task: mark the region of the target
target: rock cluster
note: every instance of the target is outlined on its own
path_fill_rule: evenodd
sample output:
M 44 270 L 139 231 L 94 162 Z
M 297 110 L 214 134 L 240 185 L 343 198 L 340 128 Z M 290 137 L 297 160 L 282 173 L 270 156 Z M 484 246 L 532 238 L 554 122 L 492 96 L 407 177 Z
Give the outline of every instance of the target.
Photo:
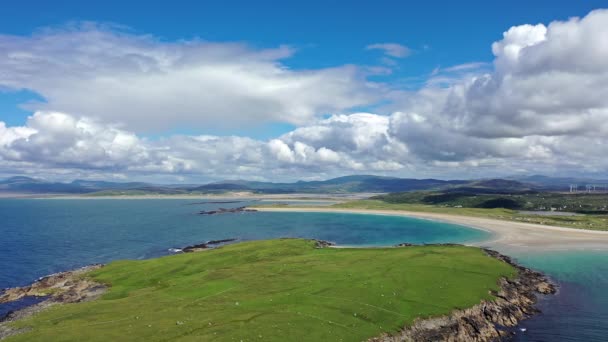
M 335 245 L 335 243 L 323 240 L 314 240 L 316 244 L 315 248 L 325 248 L 330 247 Z
M 181 251 L 187 253 L 192 252 L 196 252 L 216 247 L 219 245 L 222 245 L 227 243 L 236 241 L 238 239 L 232 238 L 231 239 L 215 240 L 208 241 L 204 243 L 198 244 L 193 245 L 182 248 Z
M 70 271 L 58 273 L 41 278 L 32 284 L 28 286 L 5 289 L 0 294 L 0 304 L 19 300 L 25 297 L 44 297 L 48 298 L 37 304 L 14 312 L 10 312 L 4 317 L 0 318 L 0 339 L 13 335 L 22 331 L 11 326 L 7 323 L 27 317 L 41 310 L 58 303 L 72 303 L 93 300 L 99 297 L 106 291 L 107 287 L 88 278 L 81 276 L 90 271 L 103 267 L 103 265 L 97 264 Z
M 58 273 L 40 278 L 35 282 L 28 286 L 5 289 L 0 296 L 0 303 L 12 302 L 28 296 L 43 297 L 47 297 L 51 300 L 64 303 L 73 303 L 91 299 L 104 291 L 106 287 L 87 278 L 80 276 L 85 273 L 102 267 L 103 265 L 97 264 L 70 271 Z
M 206 211 L 201 211 L 200 210 L 199 215 L 211 215 L 224 214 L 231 213 L 252 212 L 257 212 L 257 210 L 248 208 L 246 207 L 238 207 L 236 208 L 230 208 L 228 209 L 224 208 L 220 208 L 216 210 Z

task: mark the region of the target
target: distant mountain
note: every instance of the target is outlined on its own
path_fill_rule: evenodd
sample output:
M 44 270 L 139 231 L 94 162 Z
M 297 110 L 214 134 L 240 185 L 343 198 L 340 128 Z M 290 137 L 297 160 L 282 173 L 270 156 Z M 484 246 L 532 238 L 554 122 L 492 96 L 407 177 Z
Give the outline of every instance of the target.
M 45 181 L 28 177 L 19 176 L 13 177 L 0 181 L 0 192 L 21 193 L 65 193 L 70 194 L 87 192 L 86 189 L 74 184 L 53 182 L 45 182 Z
M 100 181 L 82 180 L 74 180 L 69 184 L 76 186 L 87 189 L 90 189 L 95 191 L 107 189 L 130 189 L 150 186 L 150 183 L 136 182 L 129 182 L 125 183 L 115 182 Z
M 522 182 L 528 183 L 547 190 L 551 190 L 564 191 L 569 190 L 570 185 L 577 185 L 581 187 L 581 191 L 587 185 L 596 185 L 605 187 L 608 186 L 608 179 L 598 179 L 579 177 L 552 177 L 540 175 L 528 176 L 512 177 L 511 179 Z
M 0 192 L 9 193 L 38 194 L 69 194 L 124 195 L 209 193 L 246 192 L 265 194 L 312 193 L 329 193 L 333 194 L 350 193 L 389 193 L 408 192 L 422 190 L 440 190 L 446 193 L 484 193 L 488 194 L 511 193 L 521 193 L 539 191 L 567 191 L 570 184 L 578 184 L 584 189 L 585 184 L 596 185 L 608 184 L 608 181 L 570 178 L 556 178 L 537 175 L 533 176 L 503 179 L 460 180 L 416 179 L 377 176 L 371 175 L 352 175 L 320 181 L 300 181 L 292 183 L 283 183 L 237 180 L 228 180 L 200 185 L 163 185 L 140 182 L 114 182 L 91 180 L 75 180 L 69 183 L 51 182 L 30 177 L 20 176 L 13 177 L 0 181 Z
M 540 191 L 541 188 L 532 184 L 520 182 L 512 180 L 500 179 L 490 179 L 486 180 L 473 181 L 447 189 L 443 189 L 443 192 L 447 194 L 517 194 L 534 193 Z
M 190 190 L 195 191 L 225 192 L 228 191 L 249 191 L 261 193 L 343 193 L 366 192 L 376 193 L 391 192 L 408 191 L 428 189 L 459 185 L 467 183 L 467 181 L 454 180 L 448 181 L 433 179 L 408 179 L 367 175 L 355 175 L 336 178 L 323 181 L 300 181 L 293 183 L 279 183 L 248 181 L 226 181 L 213 183 L 193 188 Z

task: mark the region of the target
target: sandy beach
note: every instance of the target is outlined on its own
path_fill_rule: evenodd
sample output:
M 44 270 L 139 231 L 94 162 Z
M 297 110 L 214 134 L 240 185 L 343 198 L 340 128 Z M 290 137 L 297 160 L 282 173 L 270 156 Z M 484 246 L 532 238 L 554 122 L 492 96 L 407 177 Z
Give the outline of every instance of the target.
M 260 211 L 275 212 L 318 212 L 364 214 L 398 216 L 403 216 L 415 218 L 432 220 L 471 227 L 492 233 L 492 237 L 488 240 L 475 243 L 475 245 L 500 249 L 523 249 L 529 251 L 541 250 L 545 251 L 550 250 L 608 250 L 608 231 L 595 231 L 534 224 L 475 217 L 434 213 L 388 210 L 345 209 L 335 208 L 303 208 L 292 207 L 288 208 L 255 208 Z

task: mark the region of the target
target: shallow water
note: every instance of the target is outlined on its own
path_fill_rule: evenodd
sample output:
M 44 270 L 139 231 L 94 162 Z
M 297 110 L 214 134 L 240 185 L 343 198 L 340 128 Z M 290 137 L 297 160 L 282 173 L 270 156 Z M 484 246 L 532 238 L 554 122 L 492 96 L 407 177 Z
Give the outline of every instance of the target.
M 0 200 L 0 288 L 24 285 L 41 276 L 94 263 L 103 263 L 118 259 L 141 259 L 167 254 L 169 248 L 185 246 L 210 240 L 233 238 L 247 240 L 286 237 L 301 237 L 322 239 L 345 245 L 391 245 L 403 242 L 422 243 L 461 242 L 484 239 L 489 233 L 441 223 L 400 217 L 321 213 L 274 213 L 266 212 L 227 214 L 208 216 L 197 215 L 197 211 L 244 206 L 248 202 L 199 204 L 201 200 L 183 200 L 161 199 L 131 200 L 92 199 L 88 200 Z
M 0 199 L 0 288 L 25 285 L 41 276 L 94 263 L 104 263 L 118 259 L 141 259 L 169 254 L 168 249 L 211 240 L 230 238 L 245 240 L 287 237 L 302 237 L 328 240 L 343 245 L 369 246 L 392 245 L 403 242 L 418 243 L 467 242 L 482 241 L 490 236 L 486 232 L 449 224 L 401 217 L 351 214 L 311 213 L 280 213 L 264 212 L 205 216 L 197 215 L 197 211 L 244 206 L 248 202 L 200 204 L 201 200 L 148 199 L 144 200 L 110 199 L 70 200 L 18 200 Z M 608 264 L 608 253 L 590 252 L 546 253 L 530 253 L 514 252 L 510 254 L 527 266 L 544 271 L 560 283 L 560 290 L 557 296 L 551 296 L 541 301 L 540 307 L 545 313 L 522 323 L 527 332 L 517 335 L 517 341 L 605 341 L 608 334 Z M 11 308 L 0 305 L 0 316 Z
M 579 252 L 521 253 L 516 256 L 518 262 L 531 268 L 541 270 L 559 283 L 559 289 L 557 295 L 548 297 L 540 301 L 539 308 L 543 313 L 523 322 L 521 326 L 526 329 L 525 334 L 520 331 L 515 341 L 608 341 L 608 252 L 581 251 Z

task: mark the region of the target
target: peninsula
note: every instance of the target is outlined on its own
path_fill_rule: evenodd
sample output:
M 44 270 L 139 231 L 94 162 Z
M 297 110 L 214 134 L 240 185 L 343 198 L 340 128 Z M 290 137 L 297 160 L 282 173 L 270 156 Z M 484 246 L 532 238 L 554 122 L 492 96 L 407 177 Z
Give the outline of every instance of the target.
M 510 259 L 492 251 L 457 245 L 438 245 L 374 248 L 327 248 L 329 244 L 313 240 L 281 239 L 238 243 L 196 253 L 187 253 L 147 260 L 113 262 L 103 267 L 46 278 L 26 288 L 7 290 L 0 300 L 16 299 L 25 295 L 45 295 L 55 304 L 29 317 L 16 315 L 19 319 L 0 323 L 0 331 L 8 341 L 47 341 L 60 337 L 65 341 L 86 341 L 126 340 L 133 336 L 149 341 L 188 339 L 222 341 L 283 340 L 286 335 L 302 341 L 338 340 L 350 341 L 443 340 L 459 339 L 486 341 L 511 334 L 508 329 L 535 312 L 536 293 L 550 294 L 555 290 L 542 275 L 514 264 Z M 99 290 L 107 291 L 99 299 Z

